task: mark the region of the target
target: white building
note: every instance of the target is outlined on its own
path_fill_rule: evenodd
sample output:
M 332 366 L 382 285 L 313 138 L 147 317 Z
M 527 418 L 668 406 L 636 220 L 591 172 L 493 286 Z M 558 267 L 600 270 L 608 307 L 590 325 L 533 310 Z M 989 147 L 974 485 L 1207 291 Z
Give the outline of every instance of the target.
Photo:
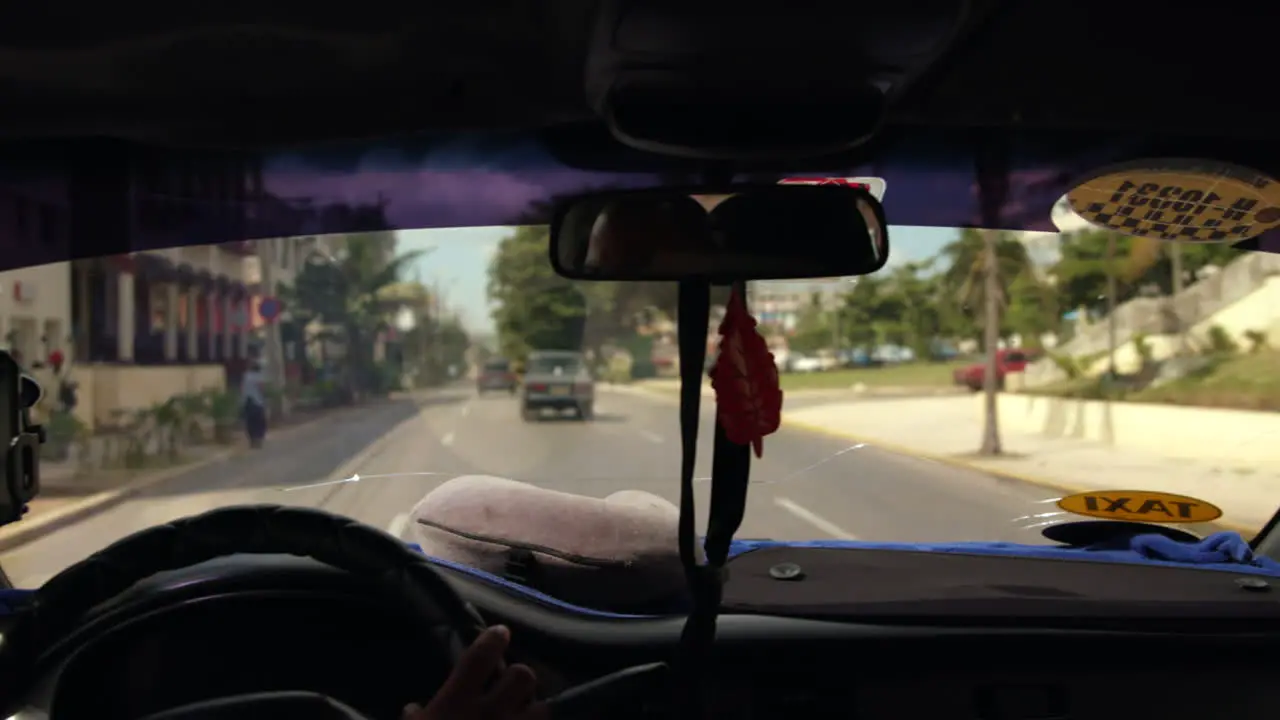
M 748 300 L 749 308 L 762 327 L 775 328 L 787 333 L 793 331 L 800 315 L 810 304 L 816 293 L 823 310 L 834 310 L 841 304 L 843 295 L 851 289 L 847 278 L 831 278 L 829 279 L 769 281 L 755 281 L 748 285 Z

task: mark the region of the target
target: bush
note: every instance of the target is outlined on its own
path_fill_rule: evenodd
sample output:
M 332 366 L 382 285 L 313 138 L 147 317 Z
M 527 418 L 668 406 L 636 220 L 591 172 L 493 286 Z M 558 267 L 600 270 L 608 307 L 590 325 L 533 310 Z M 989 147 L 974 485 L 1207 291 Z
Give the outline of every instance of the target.
M 1264 332 L 1256 330 L 1250 330 L 1245 332 L 1245 338 L 1249 344 L 1248 353 L 1255 354 L 1268 348 L 1267 336 Z
M 52 461 L 63 461 L 68 459 L 72 447 L 83 444 L 87 439 L 89 432 L 88 427 L 71 413 L 63 411 L 54 411 L 44 425 L 47 435 L 47 442 L 40 447 L 40 459 Z
M 208 402 L 207 406 L 213 429 L 213 440 L 219 444 L 229 444 L 232 440 L 240 422 L 241 401 L 236 393 L 228 391 L 217 392 L 213 391 L 208 394 Z
M 1147 366 L 1152 362 L 1153 354 L 1153 349 L 1146 335 L 1139 333 L 1134 336 L 1132 340 L 1136 353 L 1140 359 L 1143 366 Z
M 1083 369 L 1079 361 L 1070 355 L 1050 354 L 1049 357 L 1061 371 L 1065 374 L 1068 379 L 1073 380 L 1080 378 L 1083 374 Z
M 1238 352 L 1238 346 L 1227 331 L 1221 325 L 1214 325 L 1208 329 L 1208 338 L 1210 351 L 1215 354 L 1233 354 Z
M 403 389 L 403 379 L 400 366 L 395 363 L 385 362 L 379 364 L 372 373 L 371 391 L 373 394 L 384 395 Z
M 634 379 L 647 379 L 657 377 L 657 367 L 652 361 L 646 358 L 641 360 L 634 360 L 631 366 L 630 378 Z

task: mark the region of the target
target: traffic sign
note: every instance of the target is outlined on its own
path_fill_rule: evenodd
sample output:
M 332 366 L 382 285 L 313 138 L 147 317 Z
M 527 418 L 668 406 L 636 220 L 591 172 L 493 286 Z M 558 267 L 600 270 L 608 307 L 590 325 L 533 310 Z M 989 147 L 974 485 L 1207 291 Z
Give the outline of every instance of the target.
M 283 309 L 283 304 L 278 298 L 272 297 L 267 297 L 260 300 L 258 311 L 264 321 L 271 322 L 278 318 Z

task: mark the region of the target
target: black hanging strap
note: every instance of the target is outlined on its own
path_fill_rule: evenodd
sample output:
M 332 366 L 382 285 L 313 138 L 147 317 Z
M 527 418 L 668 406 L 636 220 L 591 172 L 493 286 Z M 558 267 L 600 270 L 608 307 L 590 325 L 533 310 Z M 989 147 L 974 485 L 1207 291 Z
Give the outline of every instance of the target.
M 681 382 L 681 430 L 682 452 L 679 539 L 680 554 L 693 600 L 693 608 L 682 631 L 676 702 L 682 716 L 688 718 L 703 718 L 702 682 L 709 669 L 719 607 L 721 603 L 727 557 L 732 539 L 743 519 L 750 464 L 749 446 L 730 443 L 718 421 L 715 426 L 710 503 L 707 535 L 704 547 L 707 563 L 699 563 L 696 549 L 695 505 L 693 483 L 710 305 L 710 286 L 707 282 L 685 281 L 679 287 L 678 330 Z M 739 284 L 734 287 L 741 293 L 743 287 Z
M 749 479 L 751 452 L 750 446 L 733 443 L 726 436 L 722 425 L 718 421 L 715 426 L 711 491 L 705 549 L 709 566 L 721 567 L 726 563 L 732 540 L 744 519 Z M 746 310 L 745 283 L 739 282 L 733 285 L 734 292 Z

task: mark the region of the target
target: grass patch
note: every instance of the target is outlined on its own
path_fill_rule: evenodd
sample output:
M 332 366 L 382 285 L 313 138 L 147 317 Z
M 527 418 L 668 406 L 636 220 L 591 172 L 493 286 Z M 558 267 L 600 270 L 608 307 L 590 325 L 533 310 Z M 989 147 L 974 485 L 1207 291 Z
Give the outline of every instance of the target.
M 842 388 L 846 389 L 858 383 L 871 387 L 947 387 L 953 385 L 953 373 L 955 369 L 971 365 L 971 361 L 929 363 L 907 363 L 865 368 L 850 368 L 808 373 L 784 373 L 779 377 L 782 390 Z
M 1158 387 L 1137 389 L 1095 378 L 1070 380 L 1034 389 L 1033 394 L 1086 399 L 1100 399 L 1262 411 L 1280 411 L 1280 350 L 1261 349 L 1254 353 L 1215 356 L 1206 366 L 1187 376 Z
M 1199 372 L 1157 388 L 1150 388 L 1134 393 L 1130 399 L 1134 401 L 1254 410 L 1280 411 L 1280 350 L 1261 350 L 1255 353 L 1218 358 Z

